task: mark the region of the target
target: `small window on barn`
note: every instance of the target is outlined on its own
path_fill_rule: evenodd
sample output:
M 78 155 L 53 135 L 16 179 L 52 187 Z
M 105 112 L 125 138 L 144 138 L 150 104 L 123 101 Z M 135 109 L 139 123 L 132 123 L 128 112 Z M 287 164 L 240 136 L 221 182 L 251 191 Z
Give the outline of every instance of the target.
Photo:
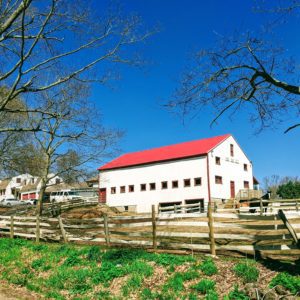
M 150 186 L 150 190 L 155 190 L 156 188 L 156 184 L 154 183 L 150 183 L 149 186 Z
M 58 178 L 56 178 L 55 182 L 56 184 L 60 184 L 60 179 Z
M 28 184 L 27 183 L 26 178 L 24 181 L 24 185 Z
M 194 178 L 194 186 L 200 186 L 201 184 L 201 177 L 197 178 Z
M 21 178 L 17 178 L 16 181 L 16 183 L 21 183 Z
M 222 184 L 222 176 L 215 176 L 215 183 L 218 184 Z
M 125 193 L 126 189 L 125 186 L 121 186 L 120 189 L 120 193 Z
M 244 187 L 245 189 L 249 189 L 249 181 L 244 181 Z
M 116 194 L 116 187 L 111 187 L 111 194 Z
M 220 157 L 215 157 L 215 161 L 216 165 L 221 165 L 221 162 Z
M 162 183 L 161 181 L 161 188 L 163 189 L 167 189 L 168 187 L 168 182 L 167 181 L 163 181 Z
M 184 187 L 190 187 L 191 185 L 191 180 L 189 179 L 184 179 Z
M 31 184 L 34 184 L 34 178 L 31 179 Z
M 140 187 L 141 191 L 146 191 L 146 184 L 141 184 Z
M 124 206 L 124 211 L 128 212 L 129 208 L 128 206 Z
M 174 180 L 173 182 L 172 180 L 172 188 L 178 188 L 178 180 Z
M 134 192 L 134 185 L 129 185 L 129 186 L 128 189 L 129 187 L 129 192 Z
M 232 144 L 230 144 L 230 156 L 232 156 L 233 158 L 234 154 L 234 145 Z
M 248 169 L 248 165 L 246 164 L 244 164 L 244 171 L 247 171 Z

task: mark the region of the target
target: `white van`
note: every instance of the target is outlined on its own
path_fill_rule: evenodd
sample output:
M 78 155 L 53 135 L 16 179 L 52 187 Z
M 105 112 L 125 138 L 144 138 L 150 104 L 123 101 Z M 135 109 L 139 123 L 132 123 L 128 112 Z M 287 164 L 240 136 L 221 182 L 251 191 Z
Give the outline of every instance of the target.
M 74 200 L 81 199 L 77 192 L 68 190 L 62 190 L 64 191 L 51 192 L 50 197 L 50 202 L 52 203 L 59 202 L 70 201 Z

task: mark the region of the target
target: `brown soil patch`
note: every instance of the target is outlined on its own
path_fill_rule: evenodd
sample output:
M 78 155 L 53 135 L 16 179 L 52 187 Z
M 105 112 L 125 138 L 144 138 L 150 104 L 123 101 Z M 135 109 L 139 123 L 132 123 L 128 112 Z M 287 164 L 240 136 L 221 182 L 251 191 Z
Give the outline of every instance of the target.
M 29 291 L 24 287 L 20 287 L 15 285 L 9 284 L 8 283 L 4 281 L 0 281 L 0 300 L 28 300 L 45 299 L 42 296 L 35 293 Z

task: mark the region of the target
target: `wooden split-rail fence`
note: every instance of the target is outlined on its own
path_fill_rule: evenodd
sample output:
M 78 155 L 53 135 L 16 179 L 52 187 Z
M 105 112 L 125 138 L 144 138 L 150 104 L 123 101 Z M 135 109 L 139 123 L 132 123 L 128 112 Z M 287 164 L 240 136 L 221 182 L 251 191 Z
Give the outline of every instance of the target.
M 282 259 L 300 259 L 299 243 L 300 233 L 300 211 L 280 211 L 276 214 L 265 216 L 250 214 L 222 213 L 215 212 L 211 209 L 206 213 L 157 214 L 154 208 L 151 214 L 128 216 L 115 215 L 111 216 L 105 214 L 101 218 L 85 219 L 54 218 L 40 217 L 10 216 L 0 216 L 0 236 L 14 238 L 23 238 L 48 241 L 115 246 L 140 247 L 157 250 L 163 249 L 168 250 L 175 250 L 209 252 L 213 254 L 226 253 L 243 253 L 275 257 Z

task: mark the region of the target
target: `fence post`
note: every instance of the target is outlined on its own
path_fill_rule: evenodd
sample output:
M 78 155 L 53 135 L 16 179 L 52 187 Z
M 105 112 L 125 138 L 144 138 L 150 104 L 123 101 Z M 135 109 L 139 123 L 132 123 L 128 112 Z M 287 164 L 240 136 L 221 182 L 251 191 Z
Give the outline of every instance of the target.
M 156 230 L 156 218 L 155 205 L 152 205 L 152 229 L 153 245 L 153 249 L 156 250 L 157 248 Z
M 62 216 L 58 216 L 58 219 L 59 225 L 63 239 L 64 243 L 67 243 L 68 241 L 64 227 L 61 217 Z
M 208 214 L 207 212 L 208 218 L 209 231 L 210 245 L 210 251 L 212 256 L 215 256 L 216 254 L 215 246 L 214 231 L 213 223 L 212 208 L 211 202 L 209 200 L 208 205 Z
M 14 237 L 14 216 L 11 216 L 10 219 L 10 238 L 13 239 Z
M 40 240 L 40 218 L 38 214 L 36 217 L 36 242 L 39 242 Z
M 108 226 L 108 216 L 107 214 L 103 214 L 104 225 L 104 229 L 106 244 L 108 246 L 110 246 L 109 229 Z
M 263 205 L 261 197 L 260 199 L 260 214 L 262 217 L 263 213 Z

